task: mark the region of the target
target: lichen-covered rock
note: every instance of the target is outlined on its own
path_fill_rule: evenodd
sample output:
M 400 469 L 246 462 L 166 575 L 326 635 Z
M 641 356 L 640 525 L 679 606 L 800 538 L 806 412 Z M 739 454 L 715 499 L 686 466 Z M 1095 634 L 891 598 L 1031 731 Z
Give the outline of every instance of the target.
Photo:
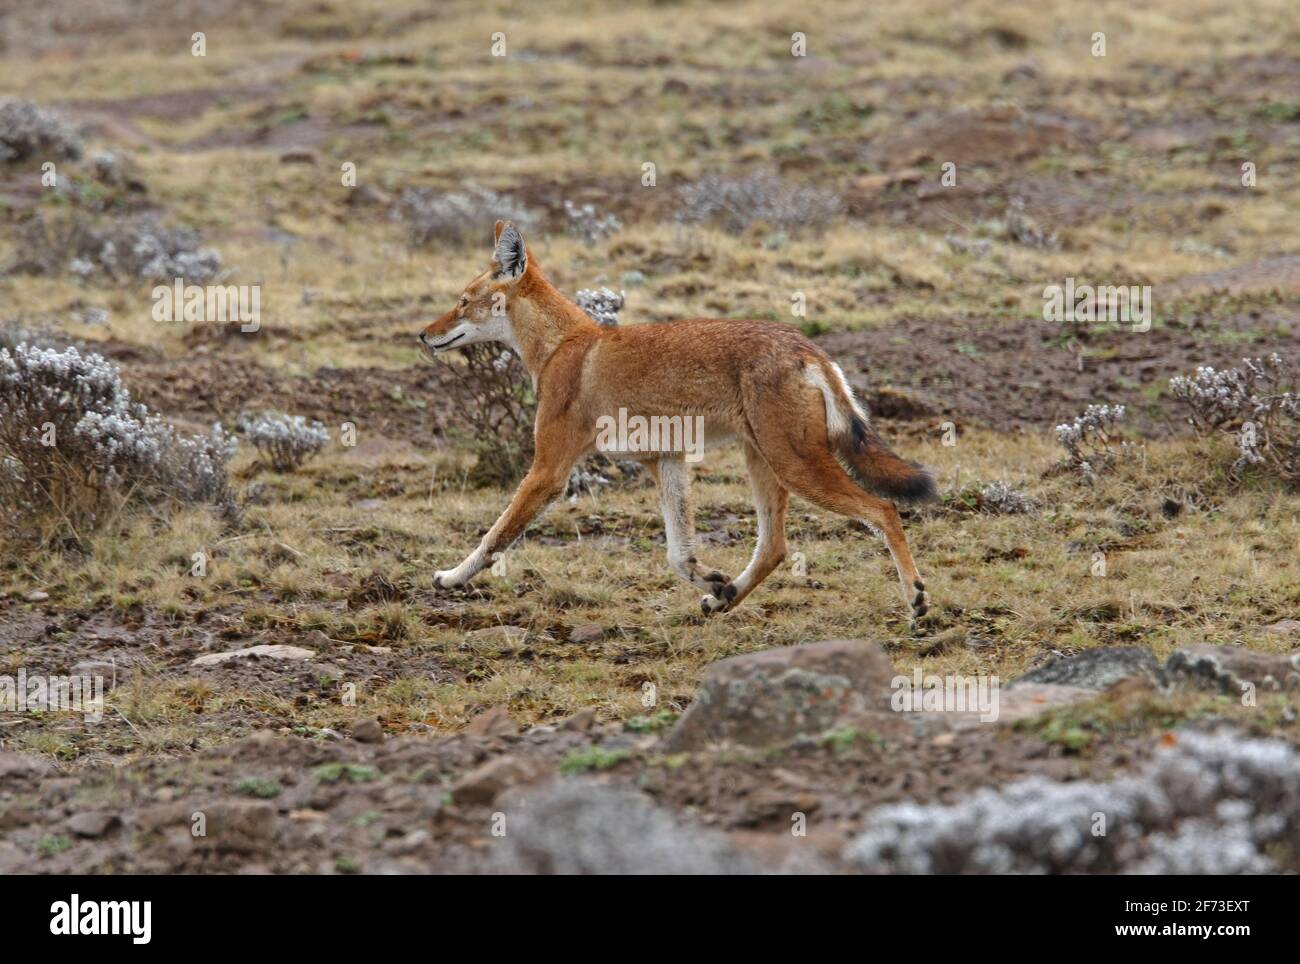
M 1287 656 L 1238 647 L 1207 645 L 1192 645 L 1177 649 L 1166 662 L 1165 673 L 1171 680 L 1205 688 L 1215 689 L 1240 697 L 1248 684 L 1270 690 L 1300 688 L 1300 653 Z
M 719 833 L 686 823 L 670 811 L 657 806 L 642 794 L 605 786 L 591 780 L 560 780 L 531 792 L 505 806 L 506 832 L 497 845 L 495 861 L 501 872 L 543 874 L 752 874 L 756 869 Z
M 780 648 L 721 660 L 709 667 L 694 701 L 667 739 L 667 749 L 675 751 L 700 749 L 712 745 L 772 746 L 801 736 L 812 736 L 868 718 L 882 725 L 905 725 L 901 715 L 890 712 L 891 683 L 896 673 L 880 645 L 859 640 L 831 640 L 811 644 Z
M 904 803 L 878 808 L 866 817 L 864 832 L 849 844 L 843 856 L 856 869 L 870 873 L 1259 873 L 1279 870 L 1274 858 L 1293 861 L 1300 841 L 1300 753 L 1283 741 L 1245 739 L 1228 731 L 1214 735 L 1181 730 L 1143 772 L 1107 782 L 1059 783 L 1037 776 L 996 788 L 982 788 L 954 805 Z
M 1020 677 L 1009 685 L 1014 686 L 1024 683 L 1056 684 L 1102 691 L 1120 680 L 1134 677 L 1145 678 L 1157 683 L 1164 682 L 1160 665 L 1151 651 L 1144 647 L 1101 647 L 1082 652 L 1073 656 L 1056 659 Z

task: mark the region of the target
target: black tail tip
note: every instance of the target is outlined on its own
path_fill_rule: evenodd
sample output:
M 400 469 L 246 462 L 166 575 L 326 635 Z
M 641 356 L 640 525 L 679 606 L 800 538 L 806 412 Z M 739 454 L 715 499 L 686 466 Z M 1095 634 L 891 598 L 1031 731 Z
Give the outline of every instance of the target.
M 918 465 L 913 464 L 911 473 L 892 482 L 890 496 L 899 501 L 911 503 L 921 503 L 935 501 L 939 496 L 936 480 L 930 471 Z

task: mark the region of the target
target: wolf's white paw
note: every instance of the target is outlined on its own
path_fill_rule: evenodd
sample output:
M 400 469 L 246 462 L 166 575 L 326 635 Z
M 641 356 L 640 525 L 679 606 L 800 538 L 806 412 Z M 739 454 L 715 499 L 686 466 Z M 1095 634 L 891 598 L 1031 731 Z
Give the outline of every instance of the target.
M 465 580 L 456 577 L 455 570 L 435 572 L 433 580 L 435 588 L 446 589 L 457 588 L 465 584 Z
M 711 615 L 725 610 L 729 605 L 729 601 L 710 594 L 702 597 L 701 602 L 701 606 L 702 612 L 706 615 Z

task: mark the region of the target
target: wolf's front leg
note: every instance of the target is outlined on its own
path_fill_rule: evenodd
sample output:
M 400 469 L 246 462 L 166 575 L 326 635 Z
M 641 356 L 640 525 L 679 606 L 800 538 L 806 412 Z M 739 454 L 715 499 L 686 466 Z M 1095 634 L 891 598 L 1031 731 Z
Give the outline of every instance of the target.
M 464 585 L 491 562 L 497 553 L 505 550 L 521 535 L 528 524 L 547 503 L 563 492 L 568 480 L 571 464 L 547 466 L 540 466 L 535 462 L 515 493 L 510 504 L 474 550 L 454 569 L 435 572 L 434 585 L 438 588 L 456 588 Z

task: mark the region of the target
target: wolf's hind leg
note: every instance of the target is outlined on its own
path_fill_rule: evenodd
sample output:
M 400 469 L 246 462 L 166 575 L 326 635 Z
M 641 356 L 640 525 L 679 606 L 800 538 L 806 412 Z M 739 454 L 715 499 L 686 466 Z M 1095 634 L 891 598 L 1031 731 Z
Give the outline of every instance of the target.
M 798 495 L 821 507 L 865 522 L 883 536 L 894 561 L 903 597 L 915 617 L 923 616 L 929 608 L 930 598 L 912 557 L 897 509 L 893 503 L 870 494 L 857 485 L 839 463 L 823 438 L 811 442 L 789 436 L 784 429 L 773 428 L 760 433 L 761 449 L 783 485 Z

